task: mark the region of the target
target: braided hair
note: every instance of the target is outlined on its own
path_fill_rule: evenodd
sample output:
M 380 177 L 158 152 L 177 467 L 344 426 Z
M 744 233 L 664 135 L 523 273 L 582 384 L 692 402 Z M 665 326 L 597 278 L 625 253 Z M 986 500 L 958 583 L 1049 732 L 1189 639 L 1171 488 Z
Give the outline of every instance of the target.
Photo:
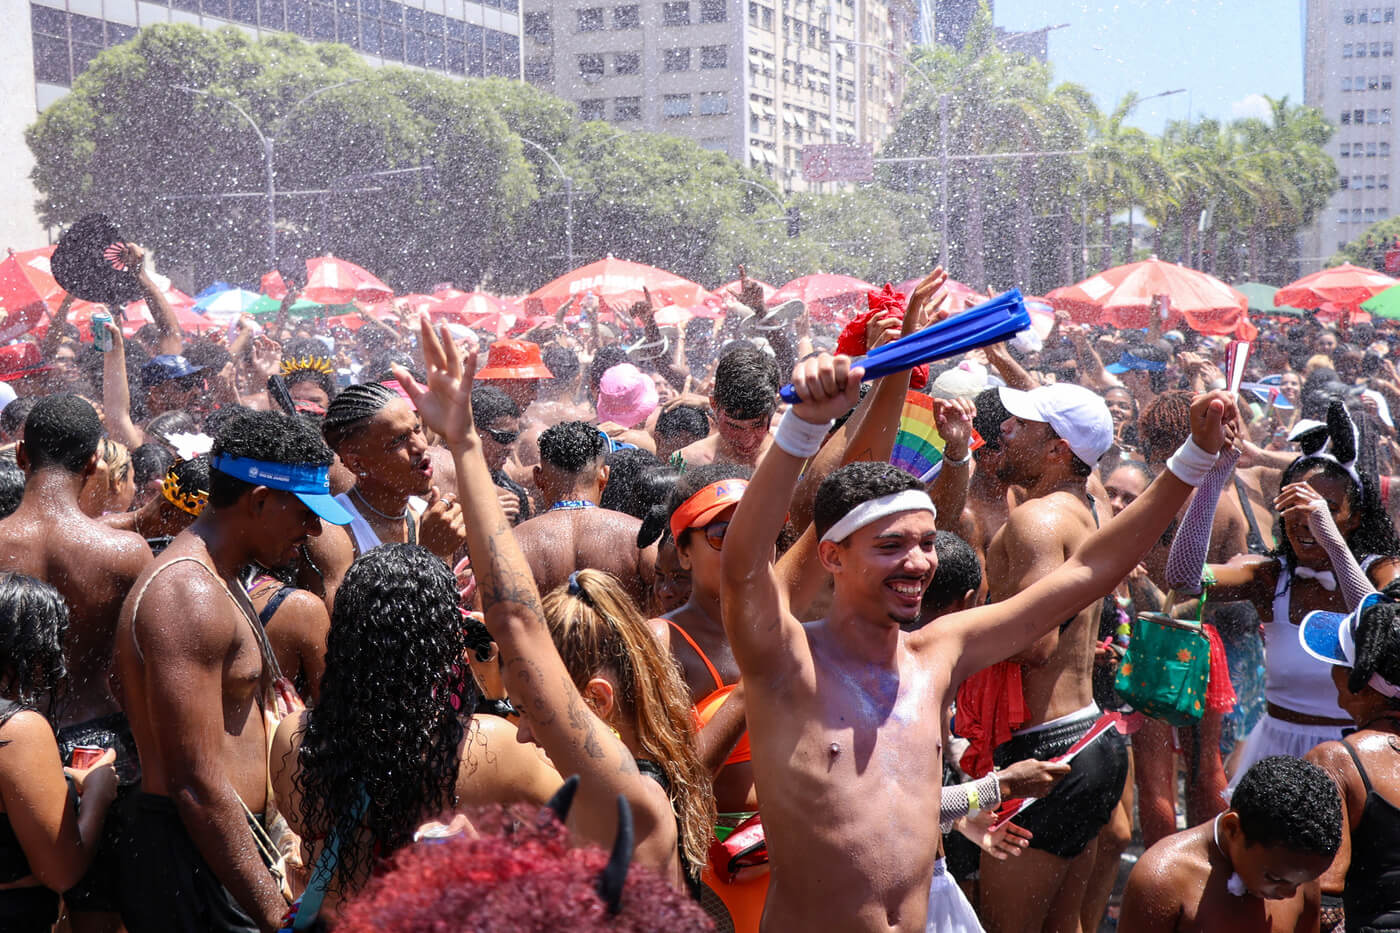
M 399 397 L 393 390 L 377 382 L 350 385 L 334 398 L 328 407 L 321 426 L 323 436 L 327 444 L 334 450 L 339 450 L 346 440 L 368 421 Z
M 1400 581 L 1393 581 L 1382 592 L 1386 599 L 1367 608 L 1363 613 L 1355 634 L 1355 658 L 1348 677 L 1348 689 L 1353 693 L 1359 693 L 1366 688 L 1372 675 L 1377 674 L 1392 684 L 1400 684 Z M 1400 708 L 1400 699 L 1387 698 L 1387 704 L 1393 708 Z

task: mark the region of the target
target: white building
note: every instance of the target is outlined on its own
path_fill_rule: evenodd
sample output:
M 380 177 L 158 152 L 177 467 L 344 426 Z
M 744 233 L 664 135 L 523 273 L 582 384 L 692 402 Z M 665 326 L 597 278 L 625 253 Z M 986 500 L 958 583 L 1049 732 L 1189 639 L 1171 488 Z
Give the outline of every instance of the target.
M 803 145 L 822 143 L 869 143 L 877 147 L 893 127 L 903 90 L 903 62 L 911 43 L 916 5 L 910 0 L 524 0 L 524 70 L 526 79 L 578 104 L 581 119 L 607 120 L 620 127 L 682 135 L 768 173 L 785 190 L 802 190 L 801 157 Z
M 312 41 L 340 41 L 358 50 L 369 63 L 407 65 L 459 76 L 520 76 L 520 17 L 517 0 L 165 0 L 8 0 L 0 3 L 0 27 L 13 44 L 0 61 L 0 160 L 13 167 L 7 183 L 0 191 L 0 247 L 25 248 L 43 244 L 48 239 L 33 210 L 37 195 L 27 178 L 34 164 L 22 134 L 39 112 L 65 94 L 75 78 L 103 48 L 129 40 L 140 28 L 158 23 L 187 23 L 208 28 L 233 24 L 253 37 L 290 32 Z

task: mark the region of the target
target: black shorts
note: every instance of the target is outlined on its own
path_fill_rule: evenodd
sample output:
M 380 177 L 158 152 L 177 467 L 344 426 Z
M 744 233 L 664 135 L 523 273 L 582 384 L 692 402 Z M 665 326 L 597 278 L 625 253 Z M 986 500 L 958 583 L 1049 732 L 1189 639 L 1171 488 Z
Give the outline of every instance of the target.
M 117 858 L 122 848 L 122 800 L 137 789 L 141 775 L 139 756 L 126 715 L 120 712 L 65 727 L 57 731 L 57 740 L 62 761 L 65 766 L 71 766 L 74 749 L 80 745 L 115 749 L 117 754 L 116 766 L 119 788 L 118 800 L 109 810 L 93 861 L 78 884 L 64 894 L 64 901 L 69 910 L 77 912 L 114 912 L 118 910 Z
M 189 836 L 171 798 L 138 792 L 127 801 L 125 850 L 120 861 L 122 919 L 130 933 L 259 933 L 258 925 L 247 915 L 217 878 Z
M 0 929 L 10 933 L 49 933 L 59 917 L 59 896 L 44 886 L 33 886 L 0 891 Z
M 64 727 L 57 731 L 57 741 L 64 766 L 71 766 L 73 751 L 77 746 L 91 746 L 115 749 L 117 754 L 116 767 L 119 786 L 130 786 L 140 783 L 141 774 L 138 750 L 125 713 L 117 712 L 88 721 Z
M 1114 809 L 1121 800 L 1129 765 L 1126 743 L 1116 729 L 1110 728 L 1078 753 L 1071 764 L 1071 771 L 1057 783 L 1051 793 L 1014 818 L 1013 822 L 1031 831 L 1030 847 L 1067 859 L 1078 856 L 1110 820 Z M 1015 762 L 1032 758 L 1047 760 L 1065 753 L 1096 722 L 1092 717 L 1017 736 L 996 748 L 993 757 L 996 768 L 1003 768 Z

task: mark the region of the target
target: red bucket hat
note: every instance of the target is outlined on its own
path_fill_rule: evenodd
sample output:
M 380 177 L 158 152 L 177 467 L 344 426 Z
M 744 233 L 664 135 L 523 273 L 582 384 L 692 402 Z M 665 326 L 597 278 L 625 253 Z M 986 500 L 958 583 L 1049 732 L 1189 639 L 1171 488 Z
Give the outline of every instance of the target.
M 488 379 L 533 379 L 552 378 L 552 374 L 543 363 L 539 346 L 531 342 L 513 339 L 497 340 L 490 348 L 486 367 L 476 374 L 477 378 Z

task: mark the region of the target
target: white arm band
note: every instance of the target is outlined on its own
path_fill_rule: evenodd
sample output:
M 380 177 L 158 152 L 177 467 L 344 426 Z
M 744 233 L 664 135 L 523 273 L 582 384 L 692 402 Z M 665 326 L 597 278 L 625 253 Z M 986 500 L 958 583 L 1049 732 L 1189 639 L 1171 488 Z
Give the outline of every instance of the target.
M 774 437 L 774 442 L 779 448 L 793 456 L 805 459 L 815 455 L 820 449 L 834 421 L 818 424 L 814 424 L 803 419 L 790 409 L 784 413 Z
M 1184 482 L 1193 487 L 1199 486 L 1206 475 L 1215 464 L 1220 454 L 1207 452 L 1189 437 L 1167 461 L 1167 469 Z

